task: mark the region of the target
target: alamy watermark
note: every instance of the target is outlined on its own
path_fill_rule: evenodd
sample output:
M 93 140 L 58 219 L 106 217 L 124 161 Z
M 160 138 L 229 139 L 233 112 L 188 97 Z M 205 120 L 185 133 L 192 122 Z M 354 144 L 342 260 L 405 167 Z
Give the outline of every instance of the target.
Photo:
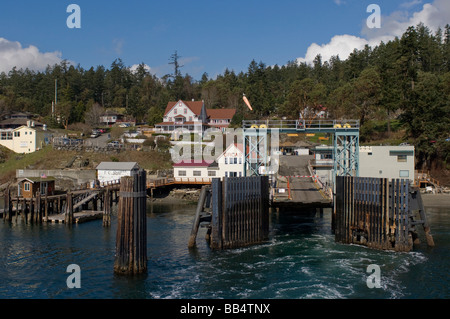
M 370 274 L 368 277 L 366 281 L 367 287 L 371 289 L 376 288 L 381 288 L 381 270 L 379 266 L 375 264 L 372 264 L 367 267 L 366 272 Z
M 174 130 L 171 137 L 175 141 L 170 151 L 173 163 L 177 164 L 182 163 L 190 163 L 194 164 L 204 163 L 211 164 L 232 144 L 237 145 L 250 163 L 264 163 L 264 168 L 266 173 L 274 173 L 278 172 L 279 164 L 279 129 L 263 129 L 251 128 L 247 129 L 237 128 L 238 129 L 228 128 L 222 131 L 214 128 L 208 129 L 201 133 L 193 133 L 186 129 L 179 128 Z
M 67 18 L 66 23 L 67 27 L 71 29 L 76 28 L 78 29 L 81 28 L 81 9 L 79 5 L 75 4 L 71 4 L 67 7 L 66 11 L 67 13 L 71 13 Z
M 372 13 L 367 19 L 366 24 L 368 28 L 372 29 L 377 28 L 381 28 L 381 9 L 379 5 L 375 4 L 370 4 L 367 8 L 367 13 Z
M 66 272 L 72 274 L 68 276 L 68 277 L 66 281 L 67 287 L 70 289 L 77 288 L 81 288 L 81 269 L 79 265 L 75 264 L 72 264 L 67 267 Z

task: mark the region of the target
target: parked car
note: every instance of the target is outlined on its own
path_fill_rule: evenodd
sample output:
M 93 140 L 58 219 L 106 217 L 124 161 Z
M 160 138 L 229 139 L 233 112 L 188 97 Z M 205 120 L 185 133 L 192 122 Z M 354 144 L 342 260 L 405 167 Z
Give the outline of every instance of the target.
M 92 138 L 96 138 L 100 136 L 101 134 L 99 131 L 95 130 L 93 130 L 90 136 Z
M 109 142 L 108 145 L 107 143 L 108 147 L 119 148 L 123 145 L 117 141 L 111 141 L 113 142 Z

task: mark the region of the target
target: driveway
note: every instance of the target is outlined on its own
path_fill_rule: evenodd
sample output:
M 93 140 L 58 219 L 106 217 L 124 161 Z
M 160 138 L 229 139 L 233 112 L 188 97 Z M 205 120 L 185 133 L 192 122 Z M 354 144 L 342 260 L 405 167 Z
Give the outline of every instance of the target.
M 109 134 L 107 133 L 103 133 L 105 134 L 101 134 L 99 137 L 95 138 L 89 138 L 85 140 L 85 145 L 88 146 L 106 147 L 108 142 L 110 139 Z

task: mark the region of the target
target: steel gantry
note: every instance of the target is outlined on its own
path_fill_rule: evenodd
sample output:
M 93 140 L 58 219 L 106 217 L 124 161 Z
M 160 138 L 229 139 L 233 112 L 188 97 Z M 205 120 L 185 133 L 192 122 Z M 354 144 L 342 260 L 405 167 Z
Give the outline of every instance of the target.
M 266 175 L 270 173 L 269 168 L 269 161 L 273 160 L 274 150 L 278 151 L 279 141 L 279 134 L 286 133 L 329 133 L 333 135 L 333 148 L 334 172 L 333 176 L 359 176 L 359 121 L 355 120 L 315 120 L 311 121 L 299 120 L 279 120 L 253 121 L 243 120 L 243 130 L 244 152 L 245 156 L 244 165 L 244 172 L 245 176 L 260 175 Z

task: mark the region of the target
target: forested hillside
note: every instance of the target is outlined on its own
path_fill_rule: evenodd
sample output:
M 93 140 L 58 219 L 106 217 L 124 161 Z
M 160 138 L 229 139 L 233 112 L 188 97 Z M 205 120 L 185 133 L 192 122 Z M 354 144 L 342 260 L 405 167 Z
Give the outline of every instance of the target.
M 415 144 L 419 166 L 430 167 L 432 163 L 450 166 L 450 142 L 446 141 L 450 136 L 450 26 L 433 33 L 424 24 L 409 28 L 401 37 L 387 43 L 354 51 L 345 61 L 336 56 L 329 61 L 323 61 L 318 55 L 312 65 L 291 61 L 282 66 L 267 66 L 263 62 L 251 61 L 246 72 L 236 73 L 229 69 L 212 80 L 205 72 L 201 79 L 194 79 L 188 74 L 183 75 L 177 62 L 177 53 L 167 61 L 175 66 L 173 73 L 160 78 L 148 73 L 143 62 L 134 72 L 119 59 L 115 60 L 109 68 L 98 66 L 87 69 L 64 62 L 47 68 L 44 72 L 14 69 L 7 74 L 0 74 L 0 113 L 10 110 L 34 112 L 50 120 L 51 103 L 55 98 L 55 79 L 58 87 L 58 112 L 70 123 L 89 121 L 95 105 L 107 108 L 125 108 L 127 113 L 151 125 L 160 121 L 168 101 L 183 99 L 203 99 L 209 108 L 227 107 L 239 110 L 233 121 L 237 125 L 244 118 L 296 118 L 303 108 L 325 106 L 334 118 L 360 119 L 362 126 L 362 142 L 373 139 L 374 131 L 382 129 L 388 137 L 393 123 L 404 130 L 403 140 Z M 249 99 L 255 111 L 250 112 L 242 101 L 243 92 Z

